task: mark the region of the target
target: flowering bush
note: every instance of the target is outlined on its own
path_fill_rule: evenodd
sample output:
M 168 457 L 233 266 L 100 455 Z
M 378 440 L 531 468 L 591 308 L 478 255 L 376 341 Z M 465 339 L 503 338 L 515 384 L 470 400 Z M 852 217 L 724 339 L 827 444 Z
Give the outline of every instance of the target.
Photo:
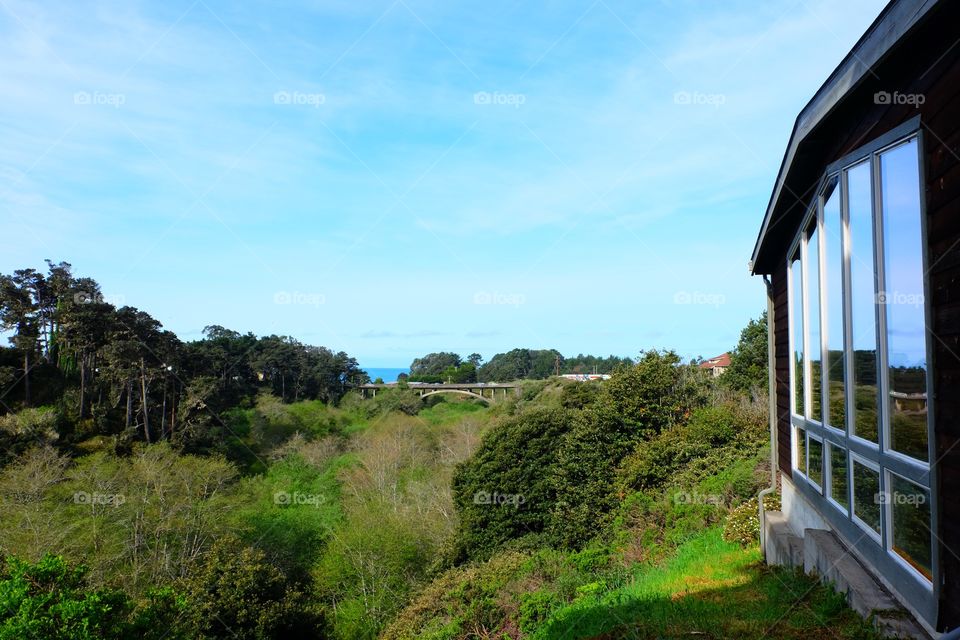
M 737 542 L 744 546 L 749 546 L 759 541 L 759 529 L 758 500 L 755 496 L 731 510 L 726 518 L 723 531 L 723 539 L 729 542 Z M 780 510 L 781 506 L 780 496 L 776 494 L 764 496 L 764 508 L 768 511 Z

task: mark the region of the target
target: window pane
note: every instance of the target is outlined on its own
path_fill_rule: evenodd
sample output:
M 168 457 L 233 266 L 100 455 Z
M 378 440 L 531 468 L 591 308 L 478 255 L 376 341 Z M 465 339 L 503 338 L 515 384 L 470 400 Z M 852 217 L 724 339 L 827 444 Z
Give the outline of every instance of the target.
M 851 336 L 854 360 L 853 364 L 854 392 L 854 431 L 859 437 L 878 443 L 877 352 L 877 338 L 875 306 L 874 232 L 871 201 L 871 174 L 869 161 L 865 161 L 847 170 L 848 189 L 850 260 L 852 329 Z
M 807 355 L 808 361 L 807 373 L 810 377 L 808 383 L 811 389 L 811 404 L 810 411 L 807 417 L 818 422 L 822 422 L 822 392 L 821 381 L 822 377 L 821 360 L 819 263 L 819 236 L 816 226 L 810 231 L 807 247 L 807 297 L 808 313 L 806 318 L 808 329 Z
M 823 281 L 825 306 L 827 343 L 828 349 L 827 356 L 828 424 L 842 430 L 846 430 L 846 406 L 844 345 L 843 291 L 842 225 L 839 189 L 834 189 L 824 204 L 824 238 L 825 271 Z
M 848 506 L 847 453 L 845 449 L 830 444 L 830 463 L 831 467 L 830 484 L 831 482 L 830 493 L 831 497 L 838 503 L 844 507 Z
M 804 429 L 797 428 L 795 431 L 796 437 L 796 461 L 797 469 L 806 475 L 807 470 L 806 457 L 806 433 Z
M 893 549 L 910 564 L 928 578 L 932 579 L 932 563 L 930 517 L 930 491 L 891 473 L 891 493 L 889 501 L 891 505 L 893 517 Z
M 809 454 L 808 477 L 818 485 L 823 486 L 823 442 L 810 436 L 808 442 Z
M 917 143 L 915 139 L 880 155 L 881 186 L 884 238 L 884 266 L 885 290 L 880 298 L 886 311 L 889 382 L 890 448 L 919 459 L 927 460 L 927 431 L 926 338 L 924 308 L 923 264 Z
M 881 502 L 879 473 L 854 460 L 852 469 L 853 475 L 854 512 L 858 518 L 880 534 L 880 503 Z
M 804 416 L 803 356 L 802 282 L 802 270 L 798 252 L 791 261 L 790 270 L 790 294 L 789 298 L 791 335 L 793 354 L 793 366 L 794 412 L 798 415 Z

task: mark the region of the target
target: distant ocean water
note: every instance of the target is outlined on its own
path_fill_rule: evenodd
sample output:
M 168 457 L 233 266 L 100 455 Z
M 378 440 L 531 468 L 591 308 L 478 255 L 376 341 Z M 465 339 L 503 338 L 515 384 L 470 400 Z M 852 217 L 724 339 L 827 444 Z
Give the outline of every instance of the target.
M 372 382 L 373 381 L 381 377 L 385 383 L 394 382 L 396 381 L 399 374 L 404 373 L 409 373 L 408 368 L 395 368 L 373 367 L 362 368 L 367 372 Z

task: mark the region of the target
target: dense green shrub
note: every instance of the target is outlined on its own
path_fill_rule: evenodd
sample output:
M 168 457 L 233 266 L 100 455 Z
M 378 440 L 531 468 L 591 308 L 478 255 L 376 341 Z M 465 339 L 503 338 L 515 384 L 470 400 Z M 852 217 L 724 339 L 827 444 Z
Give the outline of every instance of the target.
M 602 392 L 597 402 L 598 410 L 645 434 L 656 434 L 668 426 L 684 420 L 692 410 L 706 403 L 708 396 L 708 379 L 695 368 L 681 364 L 680 358 L 674 351 L 651 351 L 642 352 L 636 366 L 620 369 L 602 385 Z
M 748 407 L 729 401 L 695 409 L 685 423 L 674 425 L 653 437 L 638 443 L 636 447 L 622 462 L 617 472 L 617 485 L 620 492 L 660 487 L 668 483 L 682 483 L 688 488 L 705 476 L 714 474 L 736 460 L 753 459 L 766 440 L 765 426 L 757 414 Z
M 571 409 L 583 409 L 594 402 L 599 395 L 602 382 L 565 382 L 561 389 L 561 403 L 564 408 Z
M 488 561 L 452 569 L 440 576 L 421 592 L 381 634 L 382 640 L 457 640 L 478 637 L 476 631 L 497 629 L 516 614 L 514 606 L 504 595 L 524 572 L 528 559 L 524 554 L 508 552 L 495 555 Z
M 455 502 L 460 518 L 460 527 L 457 539 L 459 559 L 486 557 L 493 550 L 507 541 L 542 532 L 548 527 L 555 501 L 554 469 L 557 463 L 558 445 L 571 429 L 572 414 L 560 409 L 533 409 L 506 418 L 487 433 L 474 456 L 457 468 L 452 484 Z
M 62 557 L 47 554 L 34 564 L 6 556 L 0 569 L 0 640 L 148 640 L 166 637 L 172 640 L 182 637 L 174 626 L 179 607 L 169 602 L 173 597 L 170 592 L 153 594 L 145 606 L 138 608 L 123 591 L 108 588 L 92 589 L 86 583 L 87 568 L 82 565 L 70 566 Z
M 206 639 L 222 638 L 226 639 L 315 638 L 322 623 L 320 613 L 308 604 L 302 593 L 288 586 L 283 574 L 267 560 L 262 552 L 247 546 L 235 538 L 227 536 L 218 540 L 207 555 L 201 567 L 186 579 L 185 594 L 189 605 L 185 610 L 183 624 L 191 638 Z
M 308 462 L 300 453 L 293 453 L 271 465 L 265 474 L 243 480 L 237 490 L 234 500 L 236 506 L 229 521 L 236 525 L 244 540 L 266 552 L 268 559 L 295 580 L 305 581 L 316 558 L 326 543 L 330 530 L 341 517 L 336 473 L 343 465 L 350 464 L 350 457 L 329 459 L 317 466 Z

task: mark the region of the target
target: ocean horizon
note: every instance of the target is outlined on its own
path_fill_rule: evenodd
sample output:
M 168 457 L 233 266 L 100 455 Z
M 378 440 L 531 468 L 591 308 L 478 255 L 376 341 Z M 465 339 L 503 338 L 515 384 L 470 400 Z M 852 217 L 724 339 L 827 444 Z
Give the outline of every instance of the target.
M 382 378 L 383 383 L 396 382 L 400 373 L 409 373 L 409 369 L 404 367 L 370 367 L 362 369 L 367 372 L 372 382 L 378 378 Z

